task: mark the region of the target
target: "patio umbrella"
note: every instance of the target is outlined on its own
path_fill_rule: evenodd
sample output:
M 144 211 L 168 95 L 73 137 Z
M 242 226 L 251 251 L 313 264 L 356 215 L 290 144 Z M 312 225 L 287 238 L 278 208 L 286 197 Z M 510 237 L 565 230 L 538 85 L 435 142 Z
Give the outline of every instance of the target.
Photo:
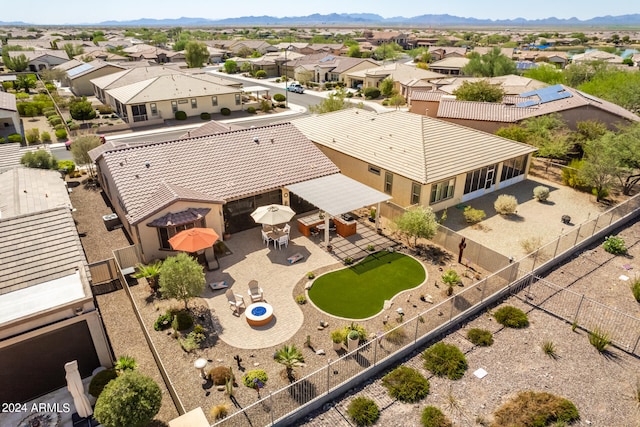
M 66 373 L 67 388 L 73 398 L 74 404 L 76 411 L 81 418 L 86 418 L 92 415 L 93 413 L 92 407 L 88 398 L 84 391 L 84 386 L 78 370 L 78 365 L 76 360 L 66 363 L 64 366 Z
M 281 224 L 289 221 L 296 213 L 288 206 L 272 204 L 274 205 L 261 206 L 251 213 L 251 216 L 256 223 L 271 225 Z
M 190 228 L 192 229 L 183 230 L 168 240 L 172 248 L 177 251 L 182 251 L 190 253 L 197 252 L 213 245 L 219 238 L 218 234 L 213 229 L 207 228 Z

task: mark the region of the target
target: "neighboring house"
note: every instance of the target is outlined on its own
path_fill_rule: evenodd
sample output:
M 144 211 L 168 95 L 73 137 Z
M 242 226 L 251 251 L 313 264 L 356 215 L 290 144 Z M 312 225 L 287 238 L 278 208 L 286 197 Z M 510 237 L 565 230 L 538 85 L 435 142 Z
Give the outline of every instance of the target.
M 478 46 L 473 48 L 473 52 L 477 53 L 482 56 L 483 55 L 487 54 L 492 51 L 493 51 L 494 47 L 480 47 Z M 500 53 L 510 59 L 514 59 L 515 52 L 515 48 L 500 48 Z
M 83 54 L 75 56 L 74 59 L 85 61 L 91 61 L 97 59 L 108 62 L 124 62 L 129 61 L 129 57 L 110 52 L 98 48 L 98 49 L 88 51 Z
M 147 60 L 162 64 L 172 62 L 184 62 L 185 60 L 184 52 L 178 52 L 145 44 L 137 44 L 124 48 L 123 50 L 128 56 L 129 60 L 136 61 L 142 61 Z
M 495 133 L 500 128 L 519 123 L 526 119 L 555 113 L 559 114 L 571 129 L 577 129 L 577 122 L 591 120 L 603 123 L 611 130 L 616 130 L 622 125 L 640 121 L 640 117 L 617 105 L 563 85 L 555 85 L 512 96 L 506 96 L 502 103 L 489 103 L 466 101 L 458 101 L 452 96 L 434 96 L 434 92 L 413 92 L 410 111 L 491 133 Z
M 270 47 L 275 51 L 287 50 L 305 55 L 323 54 L 328 55 L 340 56 L 345 46 L 344 44 L 330 43 L 312 43 L 290 42 L 281 42 Z
M 330 55 L 326 55 L 320 59 L 308 64 L 303 68 L 313 73 L 313 81 L 317 83 L 332 82 L 344 82 L 347 87 L 355 87 L 356 84 L 350 79 L 350 74 L 379 66 L 377 62 L 371 59 L 346 57 Z M 298 73 L 301 71 L 296 69 Z
M 244 52 L 257 52 L 261 54 L 266 54 L 271 46 L 268 42 L 261 40 L 237 40 L 228 46 L 228 51 L 235 55 Z
M 90 286 L 89 269 L 73 218 L 67 187 L 57 171 L 16 167 L 0 174 L 0 291 L 0 359 L 4 365 L 0 372 L 0 402 L 25 402 L 66 386 L 64 364 L 72 360 L 78 360 L 81 376 L 86 378 L 99 366 L 112 366 L 112 355 L 100 316 L 95 306 Z
M 433 79 L 439 79 L 446 76 L 430 70 L 426 70 L 410 65 L 399 63 L 392 63 L 384 65 L 353 72 L 346 73 L 345 82 L 348 87 L 356 87 L 361 84 L 361 88 L 375 87 L 379 87 L 380 83 L 387 78 L 391 78 L 394 82 L 395 89 L 403 96 L 407 96 L 409 91 L 408 84 L 412 84 L 416 80 L 421 80 L 427 82 Z
M 512 74 L 508 75 L 487 78 L 483 77 L 449 77 L 438 80 L 432 80 L 431 82 L 438 90 L 447 94 L 451 94 L 461 86 L 464 82 L 468 82 L 472 83 L 484 80 L 493 85 L 499 85 L 504 91 L 506 95 L 518 95 L 524 92 L 528 92 L 548 86 L 547 84 L 530 78 Z
M 69 58 L 66 52 L 62 50 L 41 50 L 37 51 L 10 51 L 9 53 L 10 59 L 24 54 L 28 61 L 28 70 L 34 72 L 38 72 L 45 69 L 49 69 L 68 61 Z
M 462 69 L 468 64 L 470 60 L 465 57 L 450 57 L 429 64 L 429 70 L 438 73 L 446 75 L 463 75 Z
M 15 134 L 20 134 L 24 136 L 20 118 L 17 109 L 16 102 L 16 98 L 14 94 L 0 91 L 0 138 L 7 138 L 8 135 Z
M 53 48 L 52 42 L 56 38 L 52 37 L 43 37 L 36 39 L 10 39 L 6 40 L 5 45 L 12 46 L 19 46 L 23 48 L 28 48 L 36 50 L 48 50 Z M 11 34 L 15 34 L 13 30 Z
M 531 62 L 538 63 L 542 62 L 552 64 L 558 68 L 563 69 L 568 63 L 568 56 L 566 52 L 545 50 L 522 50 L 514 54 L 514 59 L 519 62 Z
M 428 53 L 431 57 L 432 62 L 441 60 L 445 58 L 456 57 L 465 57 L 467 53 L 467 47 L 454 47 L 450 46 L 446 47 L 436 46 L 430 46 L 428 49 Z
M 311 140 L 349 177 L 392 196 L 392 203 L 403 208 L 417 205 L 428 206 L 436 210 L 451 207 L 526 179 L 530 157 L 536 148 L 493 135 L 409 112 L 395 111 L 379 114 L 359 109 L 349 109 L 336 112 L 292 120 L 292 124 Z M 382 214 L 389 216 L 389 208 L 382 204 Z
M 576 54 L 571 57 L 571 61 L 576 64 L 581 63 L 599 61 L 606 62 L 612 64 L 622 64 L 623 60 L 621 56 L 615 54 L 602 51 L 598 50 L 594 50 L 580 54 Z
M 69 87 L 76 96 L 90 96 L 94 94 L 94 88 L 91 80 L 97 78 L 125 70 L 124 67 L 97 59 L 90 62 L 79 61 L 74 59 L 54 68 L 64 70 L 66 74 L 62 82 L 64 86 Z
M 174 255 L 167 240 L 181 230 L 195 226 L 212 228 L 221 236 L 226 232 L 234 232 L 254 227 L 255 223 L 249 215 L 256 207 L 274 203 L 290 204 L 294 211 L 303 212 L 311 208 L 304 201 L 289 195 L 286 185 L 338 173 L 338 168 L 310 141 L 290 123 L 223 132 L 173 141 L 109 148 L 99 147 L 89 153 L 95 162 L 102 187 L 132 240 L 140 246 L 145 262 Z
M 376 46 L 381 46 L 385 44 L 392 43 L 396 43 L 404 49 L 408 48 L 407 47 L 407 34 L 399 31 L 394 31 L 390 30 L 388 31 L 365 31 L 364 36 L 366 41 Z
M 202 73 L 198 74 L 186 73 L 165 67 L 137 67 L 91 80 L 96 97 L 104 103 L 112 106 L 114 111 L 126 122 L 132 125 L 147 125 L 174 118 L 177 111 L 184 111 L 188 117 L 198 116 L 202 113 L 219 113 L 223 107 L 233 111 L 239 111 L 243 108 L 240 84 L 220 77 Z

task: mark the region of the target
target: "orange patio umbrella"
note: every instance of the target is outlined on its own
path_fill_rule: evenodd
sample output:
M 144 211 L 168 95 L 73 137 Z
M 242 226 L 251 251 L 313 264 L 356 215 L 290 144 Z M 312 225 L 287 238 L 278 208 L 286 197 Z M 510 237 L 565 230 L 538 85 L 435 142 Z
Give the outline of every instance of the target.
M 219 239 L 219 235 L 212 229 L 208 228 L 190 228 L 192 229 L 183 230 L 168 240 L 172 248 L 177 251 L 181 251 L 191 253 L 199 251 L 211 246 Z

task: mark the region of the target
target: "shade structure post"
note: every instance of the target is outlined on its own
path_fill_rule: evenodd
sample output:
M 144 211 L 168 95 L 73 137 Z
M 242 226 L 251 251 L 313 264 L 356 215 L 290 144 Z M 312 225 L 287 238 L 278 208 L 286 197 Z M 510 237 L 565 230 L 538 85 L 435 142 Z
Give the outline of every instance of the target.
M 330 219 L 329 215 L 325 215 L 324 224 L 324 233 L 325 243 L 325 247 L 329 248 L 329 240 L 330 238 L 329 233 L 329 229 Z
M 379 201 L 377 204 L 375 220 L 375 227 L 377 231 L 380 228 L 379 223 L 380 214 L 381 204 Z

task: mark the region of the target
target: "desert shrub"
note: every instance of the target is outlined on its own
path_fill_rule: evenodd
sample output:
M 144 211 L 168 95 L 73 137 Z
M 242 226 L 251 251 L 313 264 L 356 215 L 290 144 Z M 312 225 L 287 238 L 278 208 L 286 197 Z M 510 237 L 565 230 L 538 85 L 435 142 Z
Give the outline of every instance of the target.
M 547 200 L 548 200 L 550 191 L 548 187 L 544 186 L 536 186 L 533 190 L 533 195 L 536 200 L 543 202 Z
M 45 131 L 43 131 L 41 135 L 41 138 L 42 142 L 51 142 L 51 136 L 49 132 Z
M 26 131 L 26 139 L 29 144 L 32 144 L 38 142 L 40 137 L 39 129 L 37 128 L 33 128 Z
M 55 114 L 47 117 L 48 121 L 53 125 L 57 124 L 62 123 L 63 120 L 62 119 L 59 115 Z
M 252 388 L 256 388 L 256 382 L 258 381 L 264 384 L 266 384 L 268 377 L 267 373 L 264 370 L 258 369 L 254 370 L 251 370 L 244 374 L 242 378 L 243 384 L 247 387 Z
M 368 87 L 363 90 L 363 93 L 366 99 L 375 99 L 379 97 L 380 95 L 380 91 L 378 88 L 372 87 Z
M 550 357 L 555 359 L 557 357 L 555 344 L 551 341 L 544 341 L 541 345 L 541 347 L 544 353 Z
M 270 111 L 273 107 L 272 104 L 269 100 L 265 99 L 264 99 L 260 101 L 260 109 L 261 111 L 266 113 Z
M 191 328 L 193 325 L 193 319 L 191 315 L 187 312 L 183 310 L 176 312 L 173 318 L 172 324 L 171 325 L 174 330 L 182 331 Z
M 461 283 L 461 278 L 456 271 L 452 269 L 448 269 L 442 274 L 441 279 L 444 284 L 451 285 L 455 285 Z
M 350 333 L 355 332 L 358 337 L 360 343 L 364 342 L 367 338 L 367 333 L 366 329 L 362 326 L 355 323 L 351 323 L 351 324 L 347 326 L 343 329 L 343 333 L 345 338 L 345 344 L 347 343 L 346 341 Z M 352 333 L 352 338 L 354 335 Z
M 214 420 L 219 420 L 223 419 L 228 416 L 230 408 L 229 404 L 223 403 L 222 404 L 218 404 L 212 407 L 210 411 L 210 413 Z
M 637 302 L 640 302 L 640 278 L 636 278 L 632 284 L 631 283 L 631 287 L 632 293 Z
M 47 119 L 51 116 L 56 115 L 57 113 L 55 109 L 56 108 L 47 108 L 43 110 L 42 113 Z
M 279 102 L 283 102 L 286 100 L 286 96 L 280 93 L 277 93 L 273 95 L 273 97 L 274 101 Z
M 493 343 L 493 337 L 492 333 L 488 330 L 477 328 L 471 328 L 467 333 L 467 337 L 474 345 L 481 346 L 491 346 Z
M 524 328 L 529 324 L 527 315 L 521 310 L 515 307 L 511 306 L 503 306 L 494 313 L 496 321 L 506 327 L 515 328 Z
M 46 83 L 45 86 L 45 87 L 49 92 L 53 92 L 58 90 L 57 89 L 55 85 L 50 83 Z
M 186 112 L 180 110 L 175 112 L 174 116 L 176 120 L 185 120 L 187 119 L 187 115 Z
M 603 247 L 606 252 L 616 255 L 626 254 L 627 250 L 624 240 L 620 237 L 614 236 L 609 236 L 604 239 Z
M 23 141 L 22 135 L 18 134 L 9 134 L 7 138 L 8 142 L 14 142 L 22 143 Z
M 403 343 L 407 336 L 407 334 L 404 327 L 392 324 L 393 323 L 388 323 L 384 325 L 385 336 L 384 334 L 384 339 L 394 344 L 399 345 Z
M 250 114 L 255 114 L 256 112 L 256 108 L 252 106 L 248 106 L 246 111 Z
M 595 328 L 593 331 L 589 332 L 589 340 L 590 344 L 596 348 L 599 352 L 603 352 L 606 348 L 611 342 L 609 335 L 605 332 L 599 328 Z
M 220 113 L 224 116 L 229 116 L 231 114 L 231 110 L 229 108 L 225 107 L 223 107 L 222 109 L 221 107 Z
M 212 381 L 214 385 L 225 385 L 229 381 L 233 381 L 234 377 L 232 371 L 230 367 L 219 366 L 213 368 L 208 372 L 207 377 Z
M 382 381 L 382 385 L 387 389 L 390 396 L 403 402 L 410 403 L 414 403 L 426 397 L 429 392 L 429 381 L 417 370 L 404 366 L 400 366 L 383 377 Z
M 54 126 L 54 130 L 65 130 L 66 132 L 66 128 L 65 124 L 60 123 L 60 124 Z
M 421 422 L 423 427 L 452 427 L 451 421 L 443 414 L 441 410 L 433 406 L 428 406 L 423 409 L 421 417 Z
M 211 118 L 211 117 L 210 113 L 206 112 L 202 112 L 200 115 L 200 118 L 203 120 L 210 120 Z
M 140 427 L 148 425 L 158 412 L 161 406 L 162 394 L 159 386 L 154 380 L 135 371 L 123 373 L 108 384 L 100 395 L 95 404 L 94 417 L 101 424 L 107 426 L 123 426 Z
M 479 222 L 486 218 L 486 213 L 482 210 L 473 208 L 470 206 L 466 206 L 463 212 L 463 215 L 467 223 L 474 224 Z
M 89 387 L 89 394 L 96 398 L 100 395 L 107 384 L 118 376 L 114 368 L 110 368 L 99 372 L 92 377 Z
M 101 115 L 108 115 L 113 113 L 113 108 L 109 105 L 104 105 L 104 104 L 96 107 L 98 111 Z
M 454 345 L 439 342 L 433 345 L 423 352 L 422 356 L 424 360 L 424 368 L 438 376 L 445 376 L 452 380 L 461 379 L 467 368 L 467 363 L 466 358 L 462 352 Z
M 30 98 L 30 94 L 25 93 L 23 92 L 19 92 L 21 93 L 16 93 L 15 96 L 17 100 L 23 99 L 27 99 Z
M 525 251 L 528 254 L 536 250 L 540 247 L 542 243 L 542 239 L 541 238 L 537 236 L 533 236 L 523 240 L 520 243 L 521 246 Z
M 63 140 L 67 138 L 67 131 L 64 129 L 56 129 L 55 131 L 55 135 L 58 140 Z
M 69 130 L 74 131 L 79 129 L 80 127 L 80 125 L 74 122 L 73 122 L 68 125 L 69 129 Z
M 496 212 L 502 215 L 510 215 L 515 213 L 517 209 L 518 202 L 515 196 L 503 194 L 499 195 L 494 203 L 494 207 Z
M 255 76 L 256 78 L 261 79 L 265 78 L 267 75 L 266 71 L 264 70 L 258 70 L 257 72 L 256 70 Z
M 575 405 L 569 400 L 545 392 L 523 391 L 500 407 L 494 414 L 494 422 L 491 426 L 500 427 L 508 427 L 512 426 L 527 427 L 542 427 L 552 425 L 565 425 L 579 419 L 579 414 Z
M 7 142 L 5 137 L 0 137 L 0 144 L 3 144 Z
M 138 366 L 137 361 L 133 357 L 124 355 L 118 358 L 114 367 L 114 368 L 118 374 L 122 374 L 126 371 L 131 371 L 136 370 Z
M 583 188 L 587 186 L 587 183 L 582 176 L 580 172 L 584 164 L 584 160 L 574 159 L 568 165 L 568 166 L 562 169 L 562 180 L 563 184 L 567 185 L 573 188 Z
M 20 163 L 30 168 L 49 169 L 58 169 L 57 160 L 55 156 L 44 150 L 36 150 L 34 151 L 29 151 L 25 152 L 20 159 Z
M 303 305 L 307 302 L 307 300 L 304 294 L 300 294 L 295 297 L 295 300 L 298 304 Z
M 200 344 L 196 340 L 194 336 L 190 333 L 184 338 L 179 338 L 179 341 L 182 348 L 185 352 L 189 353 L 199 348 L 200 348 Z
M 159 316 L 156 320 L 154 324 L 154 330 L 159 331 L 167 329 L 171 326 L 172 321 L 173 317 L 172 313 L 168 310 L 166 313 Z
M 367 426 L 372 425 L 379 419 L 379 409 L 376 403 L 371 399 L 364 397 L 357 397 L 348 405 L 347 413 L 356 424 L 358 426 Z

